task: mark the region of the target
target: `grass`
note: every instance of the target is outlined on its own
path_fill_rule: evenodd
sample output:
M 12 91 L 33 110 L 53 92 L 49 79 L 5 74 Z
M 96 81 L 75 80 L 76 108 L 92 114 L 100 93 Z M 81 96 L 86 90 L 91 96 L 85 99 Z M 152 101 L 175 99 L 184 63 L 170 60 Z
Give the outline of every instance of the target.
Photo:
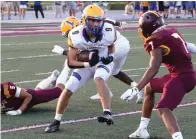
M 59 56 L 36 57 L 32 58 L 19 58 L 24 57 L 42 55 L 47 55 L 54 54 L 51 52 L 53 45 L 57 44 L 62 46 L 66 46 L 66 40 L 59 35 L 36 35 L 34 36 L 2 37 L 1 53 L 2 71 L 19 70 L 19 71 L 7 73 L 2 73 L 1 76 L 2 81 L 12 81 L 14 82 L 29 81 L 46 78 L 50 74 L 40 75 L 35 75 L 38 73 L 45 73 L 50 72 L 56 69 L 61 70 L 63 66 L 64 58 Z M 53 134 L 43 134 L 44 128 L 41 128 L 23 131 L 6 133 L 2 134 L 2 139 L 46 139 L 50 138 L 76 139 L 114 139 L 125 138 L 137 128 L 139 123 L 141 114 L 133 114 L 135 115 L 118 117 L 114 118 L 115 124 L 111 126 L 107 126 L 99 123 L 96 120 L 71 124 L 65 124 L 61 126 L 61 131 Z M 89 96 L 96 94 L 95 85 L 92 79 L 91 81 L 77 91 L 71 99 L 71 104 L 63 116 L 63 120 L 79 119 L 98 116 L 102 113 L 100 102 L 90 100 Z M 3 130 L 13 128 L 37 124 L 44 124 L 52 121 L 54 117 L 56 104 L 57 100 L 51 102 L 35 106 L 30 111 L 19 116 L 11 116 L 1 115 L 2 119 L 1 124 Z M 126 31 L 121 33 L 129 39 L 131 44 L 132 49 L 127 59 L 123 69 L 138 69 L 125 72 L 130 75 L 138 75 L 134 78 L 137 82 L 146 70 L 140 68 L 148 67 L 149 57 L 142 47 L 143 47 L 142 42 L 136 31 Z M 108 83 L 114 95 L 112 102 L 112 110 L 114 114 L 139 110 L 141 110 L 142 105 L 135 104 L 135 102 L 126 103 L 119 99 L 121 95 L 128 87 L 119 81 L 112 77 L 111 77 Z M 195 106 L 191 106 L 187 107 L 179 108 L 174 111 L 177 117 L 185 139 L 195 139 L 196 135 L 195 123 L 196 111 Z M 170 138 L 166 129 L 161 120 L 154 111 L 149 127 L 149 131 L 153 138 L 161 139 L 162 138 L 166 139 Z M 180 31 L 188 42 L 196 43 L 195 36 L 195 29 L 180 29 Z M 195 102 L 196 100 L 195 89 L 187 95 L 186 95 L 182 103 Z M 26 88 L 34 88 L 38 82 L 32 82 L 28 83 L 21 83 L 17 85 Z M 168 72 L 165 68 L 160 68 L 160 71 L 158 75 L 162 75 Z M 193 62 L 196 62 L 196 56 L 193 54 Z M 160 96 L 161 95 L 157 95 L 157 102 Z M 7 58 L 16 58 L 14 59 L 5 59 Z

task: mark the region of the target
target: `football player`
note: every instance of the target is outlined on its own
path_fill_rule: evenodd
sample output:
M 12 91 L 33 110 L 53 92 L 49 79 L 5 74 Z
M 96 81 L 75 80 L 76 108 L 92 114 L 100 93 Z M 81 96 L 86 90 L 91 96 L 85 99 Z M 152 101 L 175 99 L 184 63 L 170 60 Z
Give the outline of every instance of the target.
M 149 138 L 150 136 L 147 130 L 151 115 L 154 104 L 155 93 L 163 93 L 161 98 L 156 106 L 157 110 L 165 125 L 173 139 L 184 139 L 178 125 L 176 118 L 172 112 L 181 102 L 185 94 L 191 91 L 195 87 L 196 83 L 196 75 L 191 60 L 191 56 L 188 50 L 187 51 L 186 43 L 179 32 L 175 29 L 167 28 L 163 18 L 160 14 L 156 12 L 148 11 L 141 16 L 139 20 L 139 24 L 138 31 L 144 40 L 144 46 L 145 50 L 149 53 L 150 57 L 149 67 L 146 71 L 142 78 L 139 82 L 137 86 L 125 92 L 121 97 L 122 100 L 128 101 L 132 99 L 141 89 L 145 87 L 141 121 L 139 126 L 137 130 L 128 137 L 133 138 Z M 169 72 L 170 73 L 158 78 L 153 77 L 158 73 L 161 63 L 165 64 Z
M 132 87 L 136 86 L 138 84 L 132 80 L 129 76 L 124 73 L 125 72 L 120 71 L 125 61 L 130 49 L 130 45 L 128 40 L 117 31 L 117 39 L 115 43 L 114 42 L 115 47 L 114 60 L 114 65 L 112 73 L 113 76 L 126 84 L 131 86 Z M 62 34 L 64 37 L 68 37 L 68 35 L 69 31 L 73 29 L 76 25 L 78 26 L 79 25 L 75 23 L 78 23 L 79 21 L 77 18 L 72 16 L 73 17 L 67 17 L 61 24 L 61 30 Z M 68 50 L 65 50 L 59 46 L 55 45 L 53 50 L 52 51 L 60 55 L 67 55 Z M 115 26 L 121 27 L 125 24 L 124 22 L 120 22 L 110 19 L 107 18 L 103 20 L 105 23 L 109 23 Z M 142 101 L 143 92 L 142 91 L 139 95 L 138 93 L 137 103 L 141 103 Z M 95 100 L 100 98 L 98 94 L 95 95 L 90 98 L 94 100 Z M 84 19 L 83 17 L 80 23 L 83 24 L 85 23 Z M 113 96 L 112 92 L 111 95 L 112 96 Z
M 69 67 L 74 69 L 71 76 L 67 82 L 64 90 L 59 98 L 57 105 L 55 117 L 53 123 L 48 126 L 45 130 L 46 133 L 50 133 L 59 130 L 60 122 L 63 114 L 69 103 L 71 97 L 73 93 L 87 82 L 93 77 L 97 87 L 98 92 L 100 96 L 103 110 L 103 114 L 96 119 L 100 122 L 106 122 L 108 125 L 113 124 L 113 120 L 111 112 L 111 102 L 110 91 L 106 83 L 112 72 L 114 56 L 114 43 L 116 40 L 116 32 L 114 28 L 111 24 L 104 23 L 104 11 L 97 5 L 88 5 L 84 10 L 85 24 L 77 27 L 71 30 L 68 35 L 68 44 L 69 46 L 68 59 L 67 63 Z M 81 62 L 76 60 L 77 54 L 79 50 L 90 50 L 92 55 L 89 62 Z
M 56 87 L 49 89 L 40 89 L 44 86 L 39 87 L 41 86 L 38 85 L 36 90 L 34 89 L 23 88 L 17 87 L 14 83 L 10 82 L 2 82 L 1 85 L 1 111 L 2 113 L 6 113 L 8 115 L 19 115 L 23 112 L 29 109 L 38 104 L 45 103 L 53 100 L 59 97 L 61 93 L 64 88 L 64 85 L 62 88 L 62 85 L 58 86 L 58 83 Z M 46 80 L 50 80 L 50 84 L 51 83 L 56 80 L 57 77 L 59 73 L 58 71 L 54 71 L 51 76 L 46 79 Z

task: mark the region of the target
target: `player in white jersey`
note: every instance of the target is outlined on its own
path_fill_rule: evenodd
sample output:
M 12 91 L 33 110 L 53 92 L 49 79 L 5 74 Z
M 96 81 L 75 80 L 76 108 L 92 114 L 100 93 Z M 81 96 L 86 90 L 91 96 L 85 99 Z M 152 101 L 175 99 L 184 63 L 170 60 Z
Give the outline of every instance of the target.
M 128 40 L 117 31 L 117 39 L 115 43 L 114 63 L 114 65 L 112 73 L 113 76 L 126 84 L 131 86 L 132 87 L 133 87 L 138 84 L 132 80 L 129 76 L 124 73 L 125 72 L 120 71 L 125 61 L 130 49 L 130 45 Z M 72 16 L 73 17 L 68 17 L 64 20 L 63 21 L 61 25 L 61 31 L 63 36 L 67 38 L 68 36 L 68 32 L 74 28 L 74 25 L 79 22 L 77 18 Z M 111 19 L 105 18 L 104 21 L 105 23 L 109 23 L 120 28 L 123 27 L 124 24 L 127 24 L 124 22 L 119 22 Z M 67 55 L 68 50 L 64 50 L 64 49 L 57 45 L 55 45 L 53 50 L 52 51 L 60 55 Z M 139 94 L 136 102 L 139 103 L 143 102 L 142 101 L 142 91 L 141 94 Z M 98 94 L 95 95 L 91 97 L 91 99 L 96 100 L 96 99 L 100 99 Z M 86 22 L 82 19 L 80 23 L 83 24 Z M 113 96 L 112 92 L 111 95 L 112 96 Z
M 65 88 L 60 97 L 57 105 L 55 118 L 53 123 L 48 126 L 44 131 L 48 133 L 58 131 L 63 112 L 67 108 L 70 98 L 74 92 L 86 83 L 90 79 L 93 77 L 97 86 L 99 95 L 100 95 L 103 110 L 103 114 L 97 118 L 99 122 L 105 122 L 109 125 L 114 123 L 113 122 L 111 111 L 111 102 L 110 91 L 106 83 L 108 79 L 112 72 L 114 55 L 114 43 L 116 40 L 116 32 L 114 28 L 111 24 L 105 23 L 103 22 L 104 18 L 104 12 L 99 6 L 95 5 L 88 5 L 84 10 L 85 24 L 77 27 L 70 31 L 68 39 L 69 50 L 68 55 L 68 61 L 67 63 L 70 68 L 76 68 L 72 73 L 72 75 L 66 83 Z M 79 50 L 89 50 L 93 52 L 91 58 L 89 62 L 81 62 L 76 60 L 77 54 Z M 94 52 L 91 50 L 96 50 Z M 101 61 L 99 60 L 101 56 Z

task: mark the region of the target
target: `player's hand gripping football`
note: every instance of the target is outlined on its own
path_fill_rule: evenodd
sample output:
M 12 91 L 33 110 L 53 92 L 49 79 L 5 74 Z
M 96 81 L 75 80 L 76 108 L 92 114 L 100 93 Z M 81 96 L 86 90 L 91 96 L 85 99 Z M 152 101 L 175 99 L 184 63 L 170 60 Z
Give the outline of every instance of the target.
M 64 50 L 61 46 L 55 45 L 52 51 L 53 52 L 60 55 L 63 55 Z
M 107 65 L 113 61 L 114 59 L 114 57 L 112 56 L 108 56 L 107 58 L 103 57 L 102 56 L 101 60 L 103 63 L 103 64 Z
M 100 58 L 99 57 L 98 51 L 99 52 L 98 50 L 93 50 L 93 52 L 89 61 L 90 67 L 92 67 L 96 65 L 99 61 Z
M 22 114 L 22 111 L 20 110 L 14 110 L 6 112 L 6 115 L 13 115 L 11 116 L 15 115 L 19 115 Z
M 129 101 L 138 96 L 136 95 L 139 93 L 139 89 L 136 87 L 132 87 L 134 88 L 128 89 L 122 96 L 121 94 L 121 99 L 128 102 Z

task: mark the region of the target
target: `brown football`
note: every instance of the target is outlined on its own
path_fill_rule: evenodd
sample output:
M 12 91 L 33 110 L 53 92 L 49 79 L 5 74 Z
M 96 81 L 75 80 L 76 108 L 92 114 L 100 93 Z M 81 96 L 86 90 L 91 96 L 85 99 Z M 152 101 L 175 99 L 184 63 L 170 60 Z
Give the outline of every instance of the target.
M 80 51 L 77 55 L 77 61 L 85 62 L 89 62 L 89 57 L 90 51 L 87 50 L 84 50 Z

